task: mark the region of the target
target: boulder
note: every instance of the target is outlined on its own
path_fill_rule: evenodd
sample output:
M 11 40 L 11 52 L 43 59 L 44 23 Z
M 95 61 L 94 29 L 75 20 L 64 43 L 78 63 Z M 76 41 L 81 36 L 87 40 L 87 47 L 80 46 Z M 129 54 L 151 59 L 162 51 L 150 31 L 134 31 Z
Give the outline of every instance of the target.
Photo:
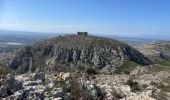
M 6 97 L 8 95 L 5 87 L 3 86 L 1 86 L 0 89 L 0 97 Z
M 55 98 L 52 100 L 62 100 L 62 98 L 58 97 L 59 98 Z
M 29 96 L 28 94 L 27 100 L 43 100 L 45 98 L 44 93 L 44 91 L 30 91 Z
M 14 76 L 8 75 L 5 83 L 6 90 L 8 95 L 11 95 L 15 92 L 22 89 L 23 87 L 22 86 L 23 84 L 19 81 L 14 79 L 16 78 L 12 77 Z
M 52 95 L 51 96 L 55 98 L 59 97 L 63 97 L 64 96 L 63 89 L 61 88 L 56 88 L 52 91 L 51 92 Z
M 64 80 L 68 79 L 71 75 L 70 73 L 64 73 L 62 76 L 63 81 Z
M 38 80 L 34 81 L 28 81 L 22 84 L 25 86 L 33 86 L 42 84 L 42 80 Z
M 15 80 L 17 80 L 23 83 L 24 82 L 29 81 L 29 77 L 23 74 L 24 75 L 19 75 L 15 77 Z
M 52 89 L 54 87 L 54 83 L 50 83 L 46 86 L 50 89 Z
M 94 96 L 96 99 L 98 96 L 98 90 L 94 88 L 94 90 L 93 88 L 91 92 L 92 96 Z
M 7 98 L 10 100 L 23 100 L 23 91 L 18 91 L 16 92 L 12 95 L 9 97 Z

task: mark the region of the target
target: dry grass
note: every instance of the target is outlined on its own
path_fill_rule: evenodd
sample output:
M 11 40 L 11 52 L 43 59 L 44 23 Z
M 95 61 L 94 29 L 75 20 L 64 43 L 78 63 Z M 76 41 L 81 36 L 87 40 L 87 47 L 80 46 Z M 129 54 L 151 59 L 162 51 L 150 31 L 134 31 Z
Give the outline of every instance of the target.
M 73 100 L 79 100 L 81 97 L 81 100 L 89 100 L 90 98 L 90 97 L 87 90 L 86 89 L 82 89 L 84 88 L 80 85 L 82 84 L 80 84 L 76 81 L 74 81 L 76 80 L 72 81 L 71 88 L 71 92 L 70 99 Z

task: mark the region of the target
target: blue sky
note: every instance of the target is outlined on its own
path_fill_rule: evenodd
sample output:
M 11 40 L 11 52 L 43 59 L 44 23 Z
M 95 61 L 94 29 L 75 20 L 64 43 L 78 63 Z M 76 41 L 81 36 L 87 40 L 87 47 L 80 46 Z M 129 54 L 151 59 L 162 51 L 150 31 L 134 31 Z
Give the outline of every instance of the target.
M 90 33 L 107 34 L 130 36 L 131 35 L 135 36 L 148 35 L 146 34 L 152 35 L 156 35 L 165 34 L 165 36 L 170 35 L 170 0 L 0 0 L 0 29 L 15 30 L 27 31 L 46 32 L 65 32 L 67 33 L 81 31 L 89 31 Z

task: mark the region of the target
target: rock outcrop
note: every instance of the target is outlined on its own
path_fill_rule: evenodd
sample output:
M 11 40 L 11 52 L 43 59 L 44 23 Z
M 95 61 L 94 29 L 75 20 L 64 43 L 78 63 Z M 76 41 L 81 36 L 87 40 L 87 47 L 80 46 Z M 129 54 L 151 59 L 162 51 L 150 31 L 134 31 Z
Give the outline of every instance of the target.
M 45 73 L 43 72 L 39 72 L 41 73 L 37 73 L 33 76 L 35 80 L 40 80 L 45 81 Z
M 10 75 L 7 76 L 7 79 L 3 79 L 5 83 L 0 87 L 0 99 L 3 100 L 55 100 L 73 100 L 71 99 L 77 100 L 81 98 L 83 100 L 90 100 L 88 99 L 97 100 L 156 100 L 156 95 L 160 93 L 160 90 L 156 88 L 149 85 L 147 89 L 141 90 L 136 91 L 138 92 L 133 92 L 131 86 L 125 84 L 125 83 L 129 78 L 129 76 L 125 75 L 95 75 L 96 78 L 92 79 L 86 77 L 92 77 L 90 76 L 89 76 L 84 73 L 67 73 L 61 72 L 55 75 L 53 74 L 45 74 L 45 78 L 46 82 L 36 79 L 29 77 L 39 73 L 28 73 L 15 76 L 15 78 Z M 168 100 L 167 97 L 163 97 L 166 98 L 162 100 Z M 54 75 L 55 79 L 52 79 Z M 78 77 L 76 76 L 81 75 Z
M 6 86 L 5 87 L 8 95 L 10 95 L 19 90 L 22 89 L 22 83 L 20 82 L 21 81 L 15 80 L 14 76 L 13 76 L 9 74 L 7 77 L 6 81 L 5 82 Z
M 41 42 L 35 44 L 31 46 L 26 47 L 16 52 L 16 55 L 11 64 L 10 67 L 17 70 L 21 73 L 28 72 L 26 71 L 31 71 L 40 70 L 38 71 L 47 70 L 51 70 L 58 69 L 57 66 L 68 65 L 69 65 L 73 64 L 74 66 L 83 65 L 90 65 L 96 69 L 101 69 L 105 67 L 105 66 L 109 66 L 112 68 L 118 67 L 122 65 L 127 60 L 135 62 L 144 65 L 150 64 L 151 63 L 149 59 L 139 52 L 125 43 L 115 40 L 110 39 L 91 36 L 82 36 L 70 35 L 72 36 L 68 36 L 58 37 Z

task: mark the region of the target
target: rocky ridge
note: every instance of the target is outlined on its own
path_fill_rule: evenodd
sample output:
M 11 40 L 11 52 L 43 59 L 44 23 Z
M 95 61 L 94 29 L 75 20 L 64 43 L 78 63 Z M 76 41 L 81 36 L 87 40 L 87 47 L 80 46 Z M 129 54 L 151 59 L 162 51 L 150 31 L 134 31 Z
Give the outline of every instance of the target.
M 15 57 L 10 65 L 11 68 L 19 70 L 19 72 L 23 73 L 25 72 L 39 70 L 58 70 L 64 68 L 61 66 L 91 66 L 96 69 L 101 69 L 107 66 L 111 69 L 113 68 L 113 69 L 118 67 L 122 65 L 125 61 L 131 61 L 144 65 L 150 64 L 151 63 L 149 59 L 139 52 L 125 43 L 115 40 L 104 38 L 97 37 L 93 36 L 86 36 L 70 35 L 68 36 L 58 37 L 41 42 L 35 44 L 24 48 L 16 52 L 16 56 Z

